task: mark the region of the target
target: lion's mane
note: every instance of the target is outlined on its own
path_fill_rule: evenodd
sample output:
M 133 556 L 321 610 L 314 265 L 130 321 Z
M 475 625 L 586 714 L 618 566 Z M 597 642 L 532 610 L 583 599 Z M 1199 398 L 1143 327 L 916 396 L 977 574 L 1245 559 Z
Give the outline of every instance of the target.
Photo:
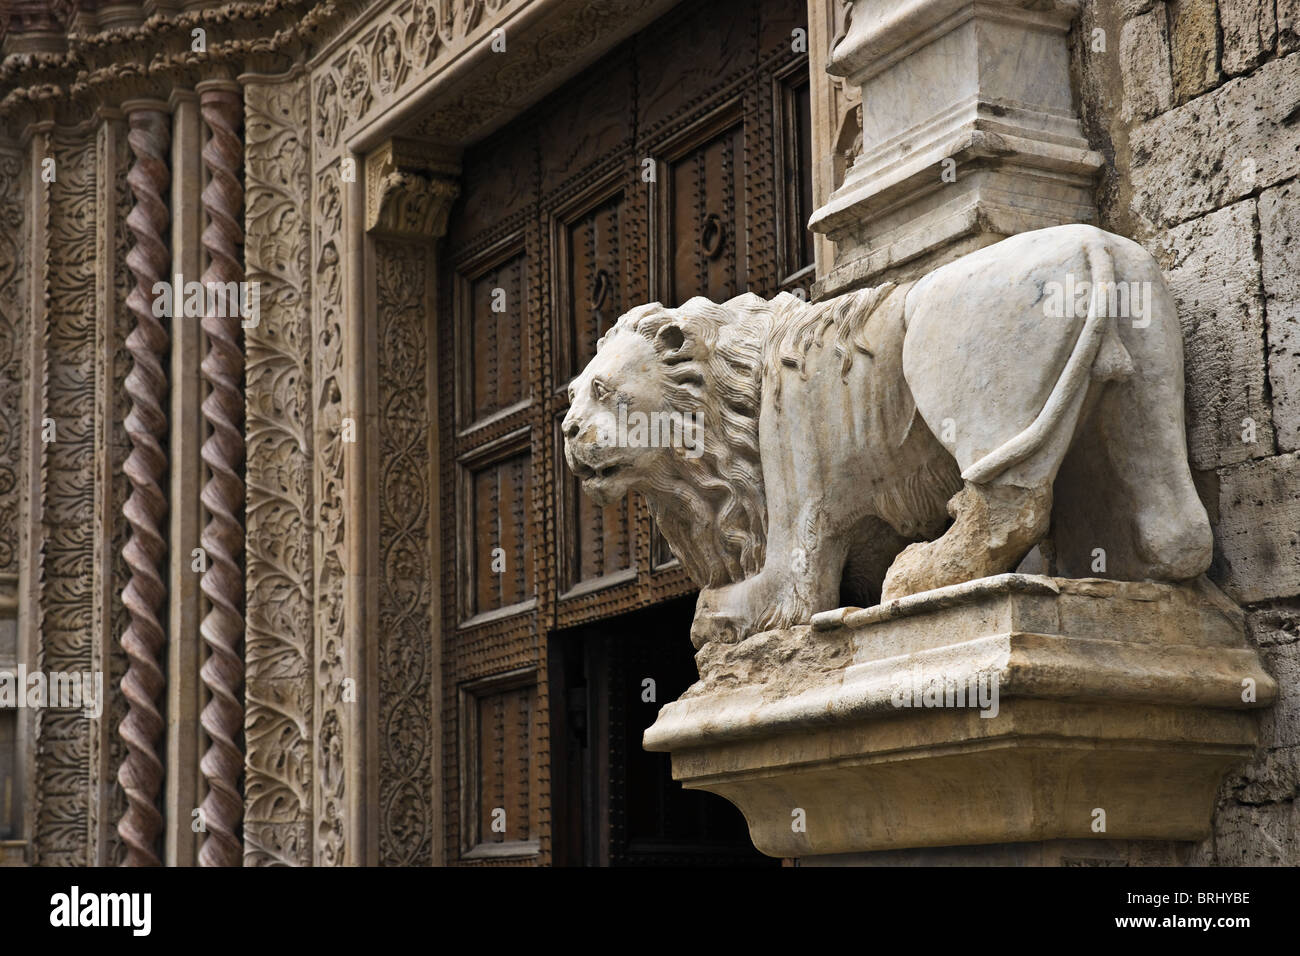
M 611 336 L 631 331 L 651 341 L 660 360 L 666 404 L 670 411 L 699 416 L 703 453 L 693 460 L 674 455 L 675 465 L 651 475 L 646 495 L 653 516 L 684 567 L 698 585 L 715 587 L 756 574 L 763 566 L 767 533 L 758 431 L 763 366 L 763 345 L 775 311 L 771 303 L 749 293 L 719 304 L 699 296 L 672 310 L 654 302 L 626 312 L 598 344 L 598 350 Z M 658 335 L 668 325 L 677 325 L 685 333 L 679 348 Z

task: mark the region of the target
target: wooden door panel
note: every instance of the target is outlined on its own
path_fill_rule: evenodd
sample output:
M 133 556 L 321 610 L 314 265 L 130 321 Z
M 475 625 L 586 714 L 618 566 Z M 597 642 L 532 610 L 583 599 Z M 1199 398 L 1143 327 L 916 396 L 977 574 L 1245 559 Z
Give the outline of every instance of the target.
M 757 63 L 754 0 L 712 0 L 708 3 L 687 3 L 660 23 L 637 38 L 638 120 L 639 133 L 654 133 L 679 119 L 684 109 L 738 80 Z
M 541 810 L 539 791 L 540 773 L 538 719 L 539 696 L 538 671 L 533 665 L 467 681 L 458 688 L 459 745 L 456 752 L 461 774 L 460 787 L 451 789 L 458 803 L 461 826 L 459 846 L 462 859 L 535 859 L 539 850 Z
M 555 633 L 550 644 L 550 672 L 564 705 L 551 705 L 552 731 L 561 742 L 552 769 L 559 792 L 553 804 L 558 815 L 557 856 L 568 865 L 628 866 L 779 865 L 779 861 L 763 856 L 752 846 L 742 812 L 722 798 L 704 791 L 686 790 L 672 779 L 670 755 L 643 751 L 642 734 L 655 720 L 661 707 L 684 693 L 697 676 L 689 642 L 672 640 L 668 635 L 684 636 L 689 629 L 694 603 L 687 597 L 625 615 L 615 620 Z
M 524 214 L 536 201 L 538 189 L 536 153 L 538 132 L 537 117 L 522 117 L 516 123 L 467 151 L 462 161 L 461 195 L 453 210 L 448 229 L 448 245 L 456 249 L 470 247 L 506 221 Z
M 589 75 L 580 78 L 560 97 L 546 106 L 539 124 L 539 149 L 541 156 L 541 193 L 549 194 L 587 172 L 593 164 L 618 154 L 631 143 L 634 119 L 629 106 L 635 99 L 634 67 L 629 51 L 623 50 L 611 56 Z
M 560 340 L 566 360 L 557 382 L 566 383 L 594 357 L 597 343 L 629 305 L 625 300 L 626 271 L 626 199 L 623 190 L 601 200 L 559 225 L 563 232 L 559 246 L 564 281 L 559 297 Z M 584 496 L 556 450 L 565 496 L 567 571 L 562 590 L 633 568 L 635 545 L 634 515 L 628 498 L 602 508 Z
M 522 252 L 470 281 L 470 341 L 468 373 L 471 377 L 469 393 L 471 397 L 468 422 L 480 420 L 519 402 L 527 395 L 528 385 L 524 373 L 527 367 L 525 358 L 527 325 L 524 314 L 527 300 L 527 258 Z
M 773 55 L 787 55 L 794 50 L 794 30 L 799 29 L 804 31 L 804 47 L 806 51 L 807 27 L 807 5 L 805 0 L 761 0 L 757 4 L 759 54 L 765 59 Z
M 534 595 L 534 546 L 531 539 L 532 463 L 529 453 L 520 453 L 470 470 L 467 484 L 470 521 L 465 532 L 467 558 L 471 562 L 472 578 L 469 588 L 470 601 L 462 616 L 468 617 L 524 602 Z
M 747 231 L 745 200 L 745 140 L 743 123 L 737 123 L 669 162 L 669 199 L 668 250 L 670 255 L 669 300 L 675 307 L 695 295 L 702 295 L 721 302 L 747 289 Z
M 779 248 L 781 285 L 784 290 L 798 285 L 806 290 L 814 277 L 809 274 L 814 261 L 812 233 L 806 225 L 813 212 L 812 180 L 810 84 L 805 70 L 790 73 L 777 80 L 777 126 L 780 138 L 780 154 L 777 158 L 781 178 L 778 205 L 780 220 Z
M 569 224 L 564 249 L 568 275 L 567 316 L 570 357 L 563 382 L 580 372 L 595 355 L 597 342 L 630 304 L 625 301 L 624 218 L 626 204 L 621 191 Z
M 602 508 L 596 505 L 578 489 L 574 480 L 574 492 L 577 502 L 577 512 L 574 532 L 576 559 L 574 579 L 570 586 L 631 569 L 633 564 L 634 542 L 634 531 L 629 497 Z
M 535 689 L 529 685 L 482 696 L 477 699 L 479 788 L 478 826 L 481 844 L 528 841 L 533 834 L 531 823 L 531 734 Z

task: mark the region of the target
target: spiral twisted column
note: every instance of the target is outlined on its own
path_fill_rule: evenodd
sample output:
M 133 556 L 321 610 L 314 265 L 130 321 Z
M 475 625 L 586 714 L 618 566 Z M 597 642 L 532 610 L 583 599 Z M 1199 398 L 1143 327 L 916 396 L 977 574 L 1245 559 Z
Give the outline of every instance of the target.
M 243 356 L 240 317 L 230 303 L 225 310 L 206 310 L 202 325 L 209 345 L 200 370 L 210 389 L 201 409 L 210 431 L 200 453 L 210 473 L 200 497 L 209 517 L 200 537 L 208 562 L 199 586 L 211 605 L 199 628 L 208 652 L 200 677 L 211 695 L 199 718 L 209 743 L 200 765 L 208 787 L 201 809 L 206 832 L 199 854 L 201 866 L 237 866 L 241 864 L 242 777 L 244 584 L 243 570 L 244 436 Z M 241 120 L 242 98 L 237 86 L 217 82 L 199 84 L 201 116 L 210 135 L 201 155 L 210 180 L 201 197 L 206 223 L 201 239 L 211 261 L 203 277 L 204 286 L 242 282 L 243 209 Z
M 131 404 L 124 426 L 132 447 L 123 469 L 132 489 L 122 509 L 130 530 L 123 554 L 131 574 L 122 598 L 130 619 L 120 641 L 129 662 L 120 686 L 129 708 L 118 729 L 127 751 L 117 775 L 129 805 L 117 827 L 126 849 L 125 866 L 159 866 L 158 845 L 164 822 L 157 802 L 164 777 L 159 747 L 166 724 L 158 706 L 166 682 L 161 657 L 167 639 L 160 615 L 167 594 L 160 570 L 167 548 L 163 525 L 168 503 L 162 485 L 168 462 L 162 446 L 167 430 L 167 377 L 163 366 L 169 350 L 169 333 L 153 312 L 154 284 L 168 278 L 171 262 L 166 236 L 170 220 L 166 196 L 169 190 L 170 117 L 160 103 L 128 103 L 129 145 L 135 159 L 126 179 L 135 201 L 126 221 L 134 239 L 125 261 L 135 280 L 125 303 L 135 322 L 125 344 L 133 363 L 124 383 Z

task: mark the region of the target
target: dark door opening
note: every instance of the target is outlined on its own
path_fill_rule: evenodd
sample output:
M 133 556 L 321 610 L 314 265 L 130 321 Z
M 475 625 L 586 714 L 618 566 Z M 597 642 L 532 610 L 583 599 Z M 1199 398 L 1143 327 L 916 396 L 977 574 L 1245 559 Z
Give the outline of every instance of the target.
M 554 864 L 571 866 L 742 865 L 779 865 L 781 861 L 763 856 L 752 846 L 742 812 L 722 798 L 706 792 L 686 790 L 672 778 L 669 754 L 647 752 L 641 747 L 642 732 L 654 721 L 661 706 L 674 700 L 697 679 L 688 635 L 695 599 L 688 597 L 553 635 L 550 645 Z

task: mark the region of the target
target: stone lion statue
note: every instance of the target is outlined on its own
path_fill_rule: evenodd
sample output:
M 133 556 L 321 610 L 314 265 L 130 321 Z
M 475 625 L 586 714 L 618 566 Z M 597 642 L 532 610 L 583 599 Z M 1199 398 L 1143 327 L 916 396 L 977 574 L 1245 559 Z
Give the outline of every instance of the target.
M 1211 561 L 1212 533 L 1188 466 L 1184 426 L 1182 345 L 1175 305 L 1153 258 L 1134 242 L 1089 226 L 1069 225 L 1017 235 L 945 265 L 916 282 L 865 289 L 811 304 L 784 293 L 769 301 L 748 293 L 719 304 L 697 297 L 674 309 L 652 303 L 629 310 L 601 340 L 596 356 L 568 388 L 571 404 L 562 424 L 567 462 L 589 496 L 604 505 L 634 490 L 642 493 L 673 551 L 700 588 L 692 642 L 736 641 L 758 631 L 806 623 L 814 613 L 848 604 L 864 606 L 1015 569 L 1037 544 L 1049 574 L 1176 581 L 1200 575 Z

